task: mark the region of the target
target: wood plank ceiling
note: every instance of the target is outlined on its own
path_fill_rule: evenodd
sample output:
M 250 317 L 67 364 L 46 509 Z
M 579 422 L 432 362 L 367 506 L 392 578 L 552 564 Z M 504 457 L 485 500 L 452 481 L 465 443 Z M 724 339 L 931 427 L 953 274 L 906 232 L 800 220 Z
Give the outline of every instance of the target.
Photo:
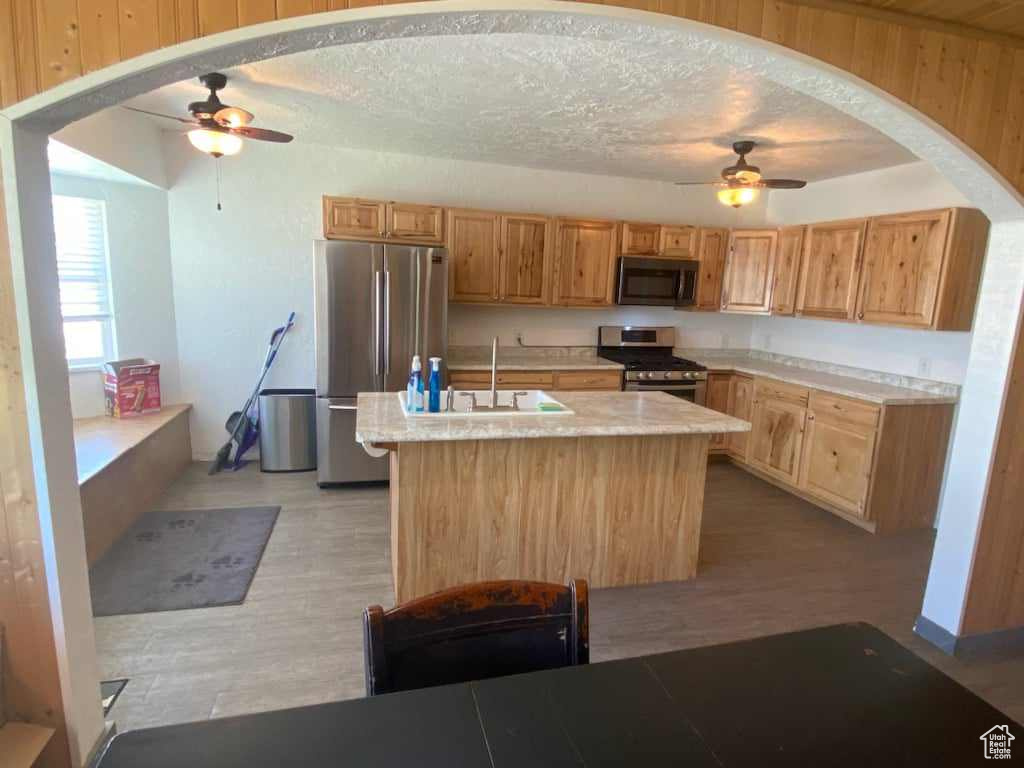
M 851 0 L 857 4 L 890 11 L 895 11 L 972 27 L 989 32 L 1020 37 L 1024 37 L 1024 3 L 1019 0 Z

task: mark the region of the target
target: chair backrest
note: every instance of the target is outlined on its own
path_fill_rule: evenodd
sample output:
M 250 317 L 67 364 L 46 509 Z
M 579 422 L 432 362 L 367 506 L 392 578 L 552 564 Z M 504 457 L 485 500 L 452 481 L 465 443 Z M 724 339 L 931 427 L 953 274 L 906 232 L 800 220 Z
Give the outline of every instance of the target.
M 379 606 L 369 606 L 364 612 L 364 652 L 367 695 L 371 695 L 558 667 L 589 663 L 588 597 L 586 580 L 573 580 L 568 586 L 528 581 L 492 581 L 460 586 L 429 595 L 385 611 Z

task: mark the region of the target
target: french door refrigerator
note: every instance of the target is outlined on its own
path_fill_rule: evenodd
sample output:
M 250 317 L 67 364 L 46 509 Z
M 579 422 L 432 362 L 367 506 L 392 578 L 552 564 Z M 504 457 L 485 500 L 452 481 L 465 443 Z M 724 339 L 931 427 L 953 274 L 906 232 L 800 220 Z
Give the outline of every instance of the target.
M 447 251 L 442 248 L 317 240 L 315 252 L 315 324 L 317 417 L 318 485 L 388 480 L 388 458 L 371 458 L 355 440 L 356 404 L 358 392 L 397 392 L 406 388 L 412 355 L 420 354 L 426 376 L 431 356 L 447 357 Z

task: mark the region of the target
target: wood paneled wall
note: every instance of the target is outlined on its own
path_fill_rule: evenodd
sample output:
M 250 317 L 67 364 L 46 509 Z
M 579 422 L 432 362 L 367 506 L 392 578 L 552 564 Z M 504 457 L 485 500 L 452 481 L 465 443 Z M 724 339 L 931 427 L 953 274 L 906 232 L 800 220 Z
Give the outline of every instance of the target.
M 9 719 L 27 721 L 56 728 L 57 732 L 40 759 L 39 766 L 64 766 L 70 762 L 68 735 L 64 727 L 63 708 L 55 642 L 41 541 L 41 528 L 34 496 L 34 480 L 12 284 L 2 183 L 0 178 L 0 622 L 4 627 L 5 659 L 4 678 L 5 710 Z
M 698 20 L 766 39 L 810 55 L 862 77 L 922 111 L 968 143 L 1018 189 L 1024 191 L 1024 40 L 834 0 L 604 0 L 604 4 L 647 10 Z M 241 26 L 293 16 L 404 0 L 0 0 L 0 105 L 8 105 L 85 73 L 157 48 Z
M 1008 391 L 1005 399 L 996 451 L 992 466 L 975 557 L 970 579 L 962 631 L 964 635 L 981 634 L 1024 626 L 1024 436 L 1021 429 L 1024 424 L 1024 316 L 1017 337 Z

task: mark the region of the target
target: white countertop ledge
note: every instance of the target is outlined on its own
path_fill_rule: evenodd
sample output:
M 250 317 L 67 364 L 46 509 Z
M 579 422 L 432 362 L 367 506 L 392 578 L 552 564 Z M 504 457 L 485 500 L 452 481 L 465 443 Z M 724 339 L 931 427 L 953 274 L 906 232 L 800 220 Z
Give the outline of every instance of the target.
M 655 435 L 701 435 L 749 431 L 752 426 L 748 422 L 690 403 L 662 392 L 558 392 L 556 398 L 575 413 L 571 415 L 502 416 L 493 415 L 439 419 L 409 419 L 403 413 L 396 393 L 359 393 L 357 403 L 356 441 L 365 444 L 454 441 Z

